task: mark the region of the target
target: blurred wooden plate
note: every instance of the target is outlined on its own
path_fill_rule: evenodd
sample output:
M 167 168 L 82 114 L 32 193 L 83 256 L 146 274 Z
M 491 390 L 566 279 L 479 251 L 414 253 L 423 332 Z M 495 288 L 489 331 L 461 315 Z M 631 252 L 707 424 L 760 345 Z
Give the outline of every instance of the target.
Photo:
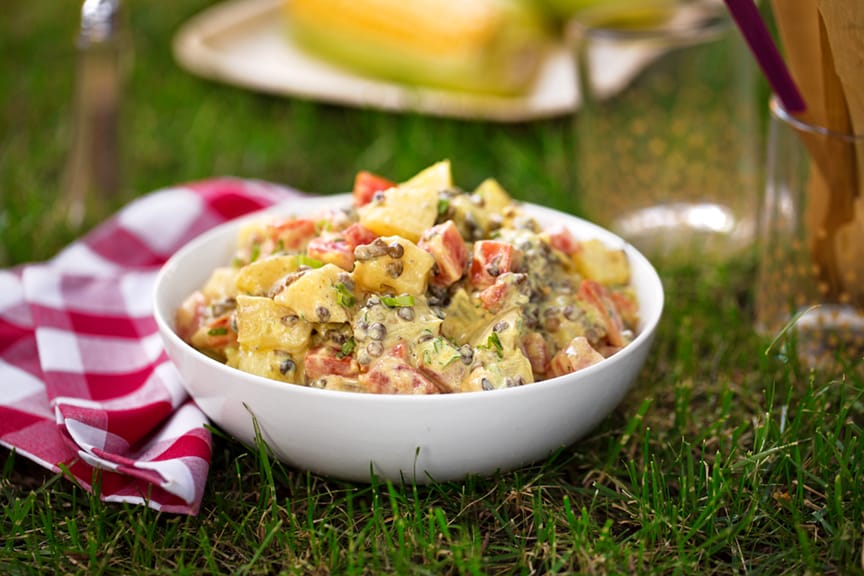
M 551 51 L 544 63 L 534 87 L 523 97 L 490 96 L 397 84 L 356 75 L 309 55 L 292 45 L 286 31 L 285 16 L 281 12 L 281 0 L 230 0 L 206 9 L 181 26 L 174 38 L 174 55 L 179 64 L 192 73 L 214 80 L 262 92 L 350 106 L 381 109 L 400 112 L 414 112 L 438 116 L 504 122 L 519 122 L 565 115 L 577 109 L 578 99 L 574 59 L 563 45 Z M 616 84 L 624 85 L 647 63 L 646 55 L 631 54 L 610 58 L 610 68 Z

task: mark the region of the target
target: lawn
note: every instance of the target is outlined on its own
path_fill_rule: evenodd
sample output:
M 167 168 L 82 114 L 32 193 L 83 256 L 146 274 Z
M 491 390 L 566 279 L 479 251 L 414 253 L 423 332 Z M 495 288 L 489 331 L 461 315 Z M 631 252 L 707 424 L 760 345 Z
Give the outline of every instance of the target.
M 795 360 L 794 342 L 773 342 L 752 332 L 751 267 L 743 270 L 711 279 L 681 271 L 664 273 L 668 304 L 649 360 L 626 400 L 587 438 L 534 465 L 494 477 L 420 486 L 387 483 L 357 484 L 335 481 L 290 468 L 216 433 L 211 473 L 199 516 L 163 515 L 147 508 L 103 503 L 94 495 L 8 451 L 1 451 L 0 573 L 173 574 L 228 573 L 269 574 L 466 574 L 576 573 L 593 574 L 864 574 L 864 444 L 864 381 L 859 363 L 836 374 L 813 374 Z M 128 3 L 134 53 L 123 104 L 127 194 L 111 200 L 115 208 L 132 197 L 180 182 L 222 175 L 265 179 L 323 195 L 346 191 L 360 168 L 403 180 L 436 160 L 451 158 L 457 180 L 470 187 L 493 175 L 516 197 L 579 213 L 570 159 L 573 146 L 570 121 L 564 118 L 509 125 L 360 110 L 254 93 L 192 77 L 174 63 L 169 43 L 178 26 L 212 1 L 184 0 L 154 4 L 136 0 Z M 7 266 L 49 258 L 79 232 L 50 225 L 47 214 L 58 196 L 72 128 L 77 3 L 11 0 L 0 19 L 0 264 Z

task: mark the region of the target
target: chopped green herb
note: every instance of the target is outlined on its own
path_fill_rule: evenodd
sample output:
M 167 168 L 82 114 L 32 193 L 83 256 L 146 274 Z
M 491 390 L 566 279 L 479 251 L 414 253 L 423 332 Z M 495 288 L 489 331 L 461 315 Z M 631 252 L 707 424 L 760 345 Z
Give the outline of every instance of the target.
M 439 198 L 437 205 L 437 211 L 438 215 L 442 216 L 446 214 L 449 209 L 450 203 L 448 199 L 444 198 Z
M 402 307 L 413 306 L 415 302 L 413 296 L 409 294 L 402 294 L 402 295 L 393 297 L 387 296 L 382 296 L 380 299 L 382 303 L 391 308 L 398 307 Z
M 492 332 L 487 339 L 487 346 L 490 350 L 494 349 L 497 353 L 499 357 L 503 357 L 503 347 L 501 342 L 497 333 Z
M 238 257 L 234 257 L 232 260 L 232 267 L 235 268 L 239 268 L 243 267 L 246 263 L 244 260 Z
M 345 307 L 349 307 L 353 306 L 355 302 L 355 298 L 353 294 L 347 288 L 344 283 L 338 283 L 333 286 L 337 292 L 337 298 L 339 304 Z
M 307 266 L 310 268 L 318 268 L 322 267 L 324 263 L 321 261 L 304 254 L 300 254 L 296 256 L 298 266 Z
M 208 333 L 209 336 L 220 336 L 227 335 L 228 331 L 229 330 L 225 327 L 217 327 L 209 330 Z
M 461 360 L 461 356 L 460 354 L 456 354 L 447 360 L 447 362 L 443 364 L 444 369 L 445 368 L 449 366 L 455 362 Z
M 251 245 L 249 261 L 250 263 L 254 262 L 260 257 L 261 247 L 259 243 L 256 242 Z
M 478 345 L 477 348 L 487 350 L 493 351 L 497 354 L 499 358 L 503 358 L 503 346 L 501 342 L 497 333 L 492 332 L 488 337 L 485 345 Z
M 279 238 L 276 244 L 275 251 L 278 252 L 284 252 L 285 250 L 285 246 L 283 238 Z
M 339 353 L 338 354 L 339 357 L 342 358 L 349 356 L 352 354 L 356 347 L 356 343 L 353 337 L 349 337 L 342 345 Z

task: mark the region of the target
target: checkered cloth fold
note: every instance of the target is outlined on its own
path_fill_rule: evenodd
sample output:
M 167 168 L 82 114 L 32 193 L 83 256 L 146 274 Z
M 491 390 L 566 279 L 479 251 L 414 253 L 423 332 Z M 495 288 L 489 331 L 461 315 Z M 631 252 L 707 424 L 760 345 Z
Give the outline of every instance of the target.
M 160 266 L 182 245 L 211 227 L 244 214 L 301 196 L 294 190 L 261 181 L 221 178 L 160 190 L 140 198 L 49 261 L 0 270 L 0 443 L 52 470 L 68 472 L 80 486 L 91 491 L 98 477 L 101 498 L 106 501 L 140 503 L 166 512 L 196 514 L 200 506 L 210 462 L 211 440 L 205 417 L 187 395 L 176 370 L 164 352 L 152 312 L 152 289 Z

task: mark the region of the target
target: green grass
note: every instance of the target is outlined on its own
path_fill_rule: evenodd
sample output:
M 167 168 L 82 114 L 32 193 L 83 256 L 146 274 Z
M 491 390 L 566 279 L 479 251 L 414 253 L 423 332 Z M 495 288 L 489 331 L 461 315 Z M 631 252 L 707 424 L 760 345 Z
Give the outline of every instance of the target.
M 649 573 L 657 574 L 861 574 L 864 539 L 864 446 L 864 383 L 860 364 L 833 375 L 811 374 L 796 362 L 793 344 L 761 338 L 751 331 L 751 295 L 748 283 L 666 275 L 667 308 L 650 358 L 628 398 L 588 438 L 537 464 L 500 476 L 426 486 L 344 483 L 293 469 L 270 458 L 265 448 L 249 451 L 217 432 L 211 475 L 198 517 L 164 515 L 142 507 L 109 504 L 6 450 L 0 453 L 0 573 L 170 574 L 397 574 Z M 179 24 L 210 2 L 184 0 L 168 3 L 129 2 L 135 56 L 126 99 L 127 198 L 178 182 L 224 174 L 266 179 L 325 194 L 346 190 L 358 168 L 367 168 L 400 179 L 445 156 L 453 161 L 457 180 L 470 186 L 493 174 L 515 195 L 574 212 L 579 209 L 570 184 L 570 125 L 564 119 L 509 126 L 349 109 L 252 93 L 192 77 L 173 64 L 169 40 Z M 11 1 L 0 20 L 0 255 L 5 266 L 49 257 L 74 236 L 72 231 L 47 227 L 46 212 L 56 198 L 70 135 L 75 3 Z

